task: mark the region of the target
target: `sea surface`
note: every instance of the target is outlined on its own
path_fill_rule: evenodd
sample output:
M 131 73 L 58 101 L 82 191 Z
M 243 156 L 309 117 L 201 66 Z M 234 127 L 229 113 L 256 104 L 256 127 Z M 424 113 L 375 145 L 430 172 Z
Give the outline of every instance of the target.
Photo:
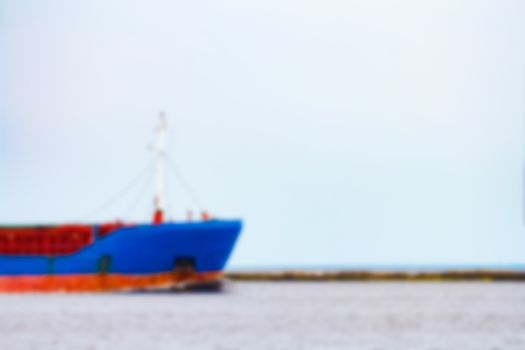
M 261 349 L 357 349 L 361 350 L 398 349 L 423 349 L 427 350 L 454 349 L 525 350 L 525 283 L 443 282 L 230 282 L 223 293 L 178 293 L 53 295 L 0 295 L 0 349 L 47 349 L 51 350 L 68 349 Z

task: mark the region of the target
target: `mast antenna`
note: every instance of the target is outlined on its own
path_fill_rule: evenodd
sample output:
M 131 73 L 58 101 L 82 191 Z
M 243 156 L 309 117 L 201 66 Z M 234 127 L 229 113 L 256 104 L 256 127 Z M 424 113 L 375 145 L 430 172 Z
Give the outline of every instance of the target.
M 153 220 L 153 224 L 161 224 L 164 220 L 164 212 L 166 203 L 165 186 L 165 172 L 166 150 L 166 137 L 167 125 L 165 112 L 161 111 L 159 114 L 159 123 L 156 129 L 157 138 L 154 150 L 156 153 L 156 174 L 155 179 L 156 183 L 155 190 L 155 196 L 154 200 L 155 210 Z

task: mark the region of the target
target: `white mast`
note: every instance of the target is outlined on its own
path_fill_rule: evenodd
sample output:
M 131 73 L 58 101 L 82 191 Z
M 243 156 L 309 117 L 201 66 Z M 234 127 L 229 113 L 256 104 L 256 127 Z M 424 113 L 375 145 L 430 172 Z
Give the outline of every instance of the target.
M 154 223 L 159 224 L 163 222 L 164 211 L 166 198 L 165 193 L 165 171 L 166 149 L 166 136 L 167 126 L 165 114 L 162 110 L 159 115 L 159 123 L 156 129 L 157 136 L 157 140 L 155 148 L 156 153 L 156 175 L 155 206 Z

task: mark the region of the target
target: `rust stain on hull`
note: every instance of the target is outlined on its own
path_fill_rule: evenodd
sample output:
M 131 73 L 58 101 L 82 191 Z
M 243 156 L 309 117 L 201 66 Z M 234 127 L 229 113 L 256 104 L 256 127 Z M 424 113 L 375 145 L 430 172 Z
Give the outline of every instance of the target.
M 0 276 L 0 293 L 43 292 L 109 292 L 149 290 L 179 288 L 183 289 L 186 285 L 194 285 L 203 284 L 220 281 L 224 274 L 218 270 L 213 272 L 187 273 L 170 272 L 142 275 L 116 274 L 113 273 L 107 274 L 41 275 Z

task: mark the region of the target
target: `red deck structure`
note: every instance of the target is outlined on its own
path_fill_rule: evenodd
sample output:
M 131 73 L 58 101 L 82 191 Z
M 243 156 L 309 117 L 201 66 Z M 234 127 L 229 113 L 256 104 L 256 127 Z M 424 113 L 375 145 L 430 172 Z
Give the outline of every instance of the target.
M 73 254 L 93 243 L 95 232 L 99 237 L 103 237 L 120 228 L 126 226 L 121 223 L 110 223 L 98 226 L 95 230 L 93 226 L 83 225 L 40 226 L 30 227 L 17 226 L 9 227 L 0 227 L 0 255 L 19 256 L 45 256 L 49 257 Z

